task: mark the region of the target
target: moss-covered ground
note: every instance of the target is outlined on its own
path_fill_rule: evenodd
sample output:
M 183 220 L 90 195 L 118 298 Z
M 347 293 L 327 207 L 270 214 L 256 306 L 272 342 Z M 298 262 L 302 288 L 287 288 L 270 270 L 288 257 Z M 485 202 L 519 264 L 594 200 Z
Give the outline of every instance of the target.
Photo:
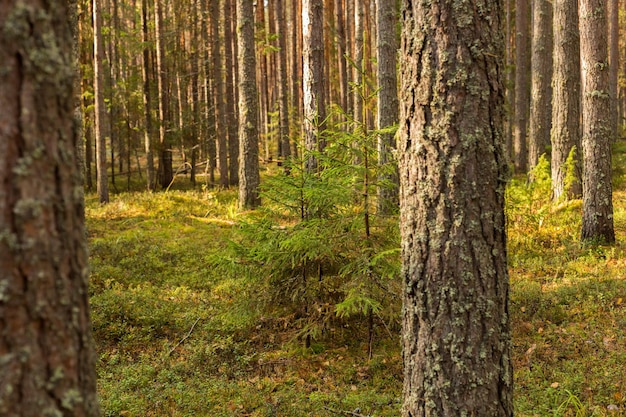
M 94 196 L 87 196 L 87 221 L 91 260 L 91 303 L 95 337 L 99 355 L 98 370 L 100 397 L 104 416 L 278 416 L 287 417 L 343 415 L 358 408 L 363 416 L 399 416 L 402 382 L 398 326 L 376 326 L 372 355 L 369 359 L 367 320 L 355 318 L 339 322 L 305 349 L 291 315 L 267 315 L 247 277 L 215 267 L 215 260 L 228 250 L 230 240 L 238 233 L 238 223 L 251 214 L 237 212 L 235 191 L 171 189 L 166 193 L 124 193 L 113 195 L 109 205 L 100 206 Z M 515 407 L 517 416 L 595 416 L 626 415 L 626 177 L 622 169 L 615 169 L 614 181 L 616 245 L 608 246 L 579 243 L 581 200 L 554 204 L 549 202 L 549 186 L 542 180 L 530 186 L 522 179 L 514 179 L 509 187 L 507 203 L 515 384 Z M 616 151 L 615 167 L 626 167 L 624 144 Z M 174 185 L 184 188 L 183 179 Z

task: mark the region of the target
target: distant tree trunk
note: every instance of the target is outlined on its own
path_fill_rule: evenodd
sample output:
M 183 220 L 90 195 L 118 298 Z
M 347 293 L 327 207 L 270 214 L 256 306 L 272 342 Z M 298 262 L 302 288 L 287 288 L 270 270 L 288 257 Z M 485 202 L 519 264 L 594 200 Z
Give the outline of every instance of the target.
M 102 38 L 102 25 L 100 5 L 97 0 L 93 0 L 94 53 L 94 80 L 95 124 L 96 146 L 97 188 L 100 203 L 104 204 L 109 202 L 108 178 L 107 175 L 106 142 L 110 135 L 110 125 L 107 118 L 107 112 L 104 97 L 104 81 L 103 66 L 104 52 Z
M 337 53 L 338 65 L 339 91 L 340 99 L 339 104 L 344 112 L 347 112 L 348 108 L 348 95 L 349 93 L 346 54 L 346 48 L 345 17 L 343 5 L 343 0 L 335 0 L 334 5 L 336 20 L 336 33 Z
M 503 33 L 500 0 L 458 3 L 441 0 L 426 2 L 402 0 L 403 25 L 401 57 L 401 106 L 399 151 L 401 187 L 400 198 L 404 289 L 403 326 L 404 396 L 402 415 L 406 417 L 513 416 L 513 375 L 511 363 L 506 245 L 506 223 L 504 208 L 507 167 L 503 138 Z
M 259 106 L 260 134 L 264 143 L 264 159 L 269 160 L 272 156 L 269 145 L 269 133 L 268 128 L 269 124 L 268 113 L 268 81 L 267 77 L 268 71 L 268 67 L 267 56 L 264 51 L 263 45 L 258 51 L 258 60 L 259 70 L 257 73 L 257 79 L 259 95 Z M 266 36 L 265 11 L 264 2 L 257 2 L 255 12 L 257 27 L 263 28 L 262 31 L 263 36 Z M 266 37 L 262 40 L 266 41 Z
M 613 219 L 611 172 L 611 143 L 610 98 L 607 41 L 607 20 L 605 0 L 581 0 L 579 16 L 580 21 L 582 89 L 582 123 L 583 127 L 582 142 L 584 167 L 583 172 L 583 218 L 581 239 L 586 240 L 602 240 L 606 243 L 613 243 L 615 239 Z
M 516 0 L 516 17 L 515 21 L 516 39 L 516 63 L 515 86 L 515 118 L 514 141 L 514 162 L 515 168 L 518 173 L 526 173 L 528 166 L 527 129 L 528 124 L 530 92 L 529 85 L 530 62 L 529 45 L 530 21 L 529 0 Z
M 551 111 L 552 97 L 552 66 L 553 47 L 552 20 L 553 14 L 552 10 L 553 4 L 552 0 L 533 0 L 534 13 L 531 64 L 531 102 L 529 132 L 529 168 L 536 166 L 541 155 L 547 152 L 550 145 Z
M 619 135 L 618 124 L 618 80 L 619 58 L 619 7 L 618 0 L 607 0 L 608 24 L 609 69 L 610 103 L 610 121 L 611 137 L 612 141 L 616 141 Z
M 239 184 L 239 208 L 244 209 L 251 209 L 257 207 L 260 203 L 259 190 L 260 178 L 259 174 L 258 123 L 258 98 L 256 86 L 256 71 L 254 33 L 254 11 L 252 2 L 248 0 L 237 0 L 237 28 L 239 72 L 239 134 L 240 140 L 239 157 L 240 161 Z
M 234 0 L 225 0 L 223 11 L 224 35 L 224 51 L 226 72 L 225 95 L 230 98 L 226 100 L 226 115 L 228 134 L 229 183 L 230 186 L 238 186 L 239 164 L 238 160 L 239 152 L 239 139 L 237 133 L 237 122 L 234 79 L 233 73 L 235 66 L 233 58 L 233 47 L 234 37 L 232 32 L 231 23 L 232 15 L 231 11 Z
M 324 92 L 324 51 L 323 0 L 302 0 L 303 39 L 303 85 L 305 149 L 310 152 L 319 152 L 326 146 L 322 135 L 326 114 Z M 318 159 L 313 155 L 309 155 L 306 160 L 306 168 L 308 172 L 314 172 L 318 170 Z
M 354 83 L 353 90 L 354 116 L 355 128 L 358 131 L 364 127 L 365 120 L 364 111 L 363 95 L 364 49 L 364 17 L 363 2 L 366 0 L 354 0 L 354 30 L 355 32 L 353 64 L 353 79 Z
M 505 63 L 506 73 L 505 96 L 505 104 L 507 107 L 507 111 L 505 125 L 506 149 L 508 161 L 513 161 L 514 152 L 513 143 L 513 129 L 515 109 L 515 73 L 513 70 L 515 39 L 514 29 L 512 25 L 512 8 L 513 0 L 505 0 L 506 14 L 506 36 L 505 40 L 506 50 L 506 59 Z
M 7 0 L 0 3 L 0 140 L 0 296 L 0 415 L 26 417 L 55 416 L 96 417 L 100 415 L 96 394 L 96 354 L 92 337 L 88 301 L 88 261 L 81 176 L 79 172 L 76 151 L 80 139 L 75 123 L 75 57 L 73 53 L 73 20 L 75 1 Z M 94 4 L 95 22 L 99 21 L 99 6 Z M 101 56 L 101 49 L 97 47 L 95 56 Z
M 283 158 L 289 158 L 291 154 L 289 127 L 288 86 L 287 75 L 287 47 L 286 38 L 287 32 L 285 23 L 286 19 L 283 0 L 274 0 L 276 19 L 276 32 L 278 36 L 278 47 L 279 49 L 277 58 L 278 80 L 279 121 L 279 141 L 281 148 L 281 153 Z
M 150 76 L 150 56 L 148 46 L 148 19 L 147 0 L 142 0 L 141 6 L 142 32 L 142 41 L 143 45 L 142 64 L 143 90 L 144 115 L 145 119 L 144 144 L 147 162 L 146 166 L 147 186 L 148 191 L 154 191 L 156 187 L 154 160 L 152 142 L 152 136 L 153 132 L 151 110 L 152 106 L 151 99 Z
M 203 125 L 205 133 L 206 165 L 205 171 L 209 178 L 206 180 L 211 187 L 215 185 L 215 169 L 217 164 L 216 147 L 216 142 L 215 138 L 217 126 L 216 117 L 216 113 L 214 109 L 213 90 L 212 80 L 215 78 L 213 65 L 208 52 L 214 48 L 205 47 L 203 57 L 204 62 L 203 69 L 205 77 L 204 84 L 205 111 L 204 114 L 206 121 Z M 203 45 L 214 44 L 210 42 L 209 33 L 210 30 L 207 24 L 207 17 L 211 14 L 211 10 L 208 3 L 211 0 L 200 0 L 201 4 L 201 10 L 203 17 L 201 21 L 201 28 Z
M 551 163 L 553 200 L 559 200 L 564 195 L 569 198 L 578 198 L 581 194 L 581 179 L 580 104 L 580 62 L 578 58 L 580 53 L 578 22 L 578 0 L 554 0 L 554 42 L 553 87 L 552 128 L 551 132 L 552 144 Z M 574 180 L 571 184 L 566 183 L 567 170 L 566 161 L 573 148 L 575 148 L 577 162 L 573 168 Z
M 158 91 L 159 113 L 160 124 L 159 125 L 159 150 L 160 154 L 159 161 L 159 172 L 161 188 L 165 189 L 170 185 L 173 179 L 172 153 L 170 149 L 171 145 L 169 137 L 168 129 L 170 122 L 168 92 L 167 91 L 167 77 L 165 63 L 165 55 L 163 33 L 163 14 L 161 2 L 164 0 L 155 0 L 155 21 L 156 43 L 156 51 Z
M 219 3 L 223 3 L 224 0 L 209 0 L 212 24 L 212 38 L 210 43 L 212 46 L 212 55 L 214 72 L 213 87 L 213 93 L 215 117 L 218 171 L 220 175 L 219 185 L 228 189 L 229 183 L 227 137 L 226 116 L 225 95 L 225 91 L 223 79 L 223 64 L 219 30 L 220 12 Z
M 378 92 L 377 125 L 378 129 L 389 127 L 397 124 L 399 111 L 397 82 L 396 59 L 398 48 L 398 42 L 396 31 L 398 20 L 395 0 L 377 0 L 377 56 L 378 70 L 377 74 Z M 396 170 L 397 166 L 391 153 L 396 147 L 394 134 L 388 133 L 379 135 L 378 142 L 378 164 L 383 170 L 379 176 L 378 201 L 378 212 L 384 214 L 388 214 L 396 210 L 398 206 L 398 178 Z

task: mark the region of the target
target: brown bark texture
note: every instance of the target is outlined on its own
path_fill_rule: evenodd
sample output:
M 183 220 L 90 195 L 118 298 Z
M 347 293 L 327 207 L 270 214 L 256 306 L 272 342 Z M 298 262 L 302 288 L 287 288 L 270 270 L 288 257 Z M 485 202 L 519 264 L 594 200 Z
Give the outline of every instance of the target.
M 398 18 L 395 0 L 377 0 L 376 8 L 377 18 L 377 58 L 378 68 L 377 75 L 378 89 L 377 128 L 382 129 L 398 124 L 399 109 L 397 79 L 397 51 L 399 46 L 396 29 Z M 378 141 L 378 164 L 382 168 L 378 179 L 379 184 L 377 205 L 379 213 L 388 214 L 392 212 L 397 212 L 398 202 L 398 186 L 397 165 L 394 160 L 392 152 L 396 147 L 394 134 L 390 133 L 379 134 Z
M 503 8 L 500 0 L 474 0 L 462 3 L 444 0 L 429 2 L 403 0 L 401 14 L 403 21 L 400 67 L 400 129 L 398 149 L 400 173 L 400 202 L 403 272 L 403 326 L 404 398 L 402 413 L 404 417 L 512 416 L 512 368 L 511 364 L 504 203 L 507 169 L 503 133 L 504 106 L 503 69 L 504 45 Z
M 239 153 L 239 207 L 243 209 L 254 208 L 260 204 L 259 190 L 260 178 L 259 172 L 258 125 L 258 97 L 256 85 L 256 71 L 254 35 L 254 12 L 252 3 L 248 0 L 237 0 L 237 27 L 239 74 L 239 136 L 240 140 Z
M 304 112 L 304 131 L 305 149 L 310 152 L 321 151 L 325 145 L 322 136 L 326 114 L 324 92 L 324 53 L 323 0 L 302 0 L 303 53 L 303 90 Z M 307 158 L 306 165 L 307 171 L 312 172 L 316 171 L 318 167 L 318 160 L 313 154 Z
M 74 90 L 75 76 L 71 14 L 75 3 L 64 1 L 22 1 L 0 1 L 0 168 L 0 415 L 8 417 L 75 416 L 97 417 L 100 413 L 96 397 L 95 355 L 88 308 L 88 261 L 85 237 L 83 192 L 76 154 L 79 137 L 74 114 L 76 96 Z
M 615 241 L 613 214 L 611 174 L 611 146 L 610 93 L 607 42 L 607 23 L 606 4 L 604 0 L 581 0 L 579 13 L 582 85 L 582 113 L 583 183 L 583 217 L 581 239 L 586 240 L 601 240 L 608 244 Z
M 529 168 L 536 166 L 541 155 L 546 153 L 550 145 L 552 90 L 551 84 L 552 80 L 553 40 L 552 28 L 553 18 L 553 0 L 533 0 L 533 29 L 531 63 L 531 102 L 529 132 Z
M 515 26 L 516 36 L 516 57 L 515 61 L 516 65 L 515 80 L 515 117 L 513 145 L 514 149 L 514 164 L 515 168 L 518 173 L 525 173 L 528 167 L 528 155 L 527 136 L 529 112 L 530 92 L 529 80 L 530 76 L 530 17 L 529 0 L 516 0 Z
M 552 142 L 551 160 L 553 200 L 558 200 L 563 197 L 572 198 L 579 198 L 582 191 L 580 162 L 573 166 L 573 182 L 566 184 L 567 168 L 565 164 L 571 151 L 575 146 L 576 158 L 579 162 L 581 153 L 580 138 L 580 60 L 570 58 L 580 56 L 578 21 L 578 0 L 554 0 L 554 22 L 553 98 L 551 138 Z
M 94 102 L 96 155 L 97 175 L 97 192 L 100 203 L 109 203 L 109 197 L 106 153 L 106 143 L 110 138 L 110 126 L 108 118 L 108 114 L 104 98 L 104 63 L 105 55 L 102 38 L 102 25 L 101 8 L 97 0 L 93 0 L 92 5 L 93 17 L 94 39 Z

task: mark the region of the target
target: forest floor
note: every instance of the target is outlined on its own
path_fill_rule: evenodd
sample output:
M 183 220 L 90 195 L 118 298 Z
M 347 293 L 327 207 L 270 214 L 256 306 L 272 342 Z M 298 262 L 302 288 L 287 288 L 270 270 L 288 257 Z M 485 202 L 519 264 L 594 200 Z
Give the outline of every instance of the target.
M 368 321 L 358 316 L 336 322 L 305 349 L 291 315 L 268 314 L 257 299 L 256 289 L 242 273 L 216 266 L 240 234 L 240 223 L 252 215 L 236 210 L 236 191 L 187 190 L 182 178 L 166 193 L 124 193 L 113 195 L 110 204 L 100 207 L 94 195 L 88 195 L 86 211 L 91 264 L 90 293 L 94 331 L 99 357 L 98 367 L 99 391 L 104 416 L 254 416 L 258 417 L 347 416 L 357 408 L 362 415 L 398 417 L 402 392 L 402 371 L 398 319 L 375 324 L 371 358 L 368 349 Z M 620 142 L 615 157 L 614 190 L 616 245 L 608 246 L 579 243 L 581 200 L 557 204 L 549 203 L 549 185 L 544 178 L 529 186 L 523 179 L 514 179 L 509 186 L 507 201 L 515 389 L 514 406 L 518 416 L 626 416 L 626 249 L 626 146 Z

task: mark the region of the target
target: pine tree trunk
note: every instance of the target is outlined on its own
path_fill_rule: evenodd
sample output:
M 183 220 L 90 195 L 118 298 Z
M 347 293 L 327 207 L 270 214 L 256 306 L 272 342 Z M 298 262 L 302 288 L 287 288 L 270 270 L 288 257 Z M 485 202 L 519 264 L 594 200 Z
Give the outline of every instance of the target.
M 150 60 L 148 45 L 148 19 L 147 0 L 142 0 L 142 42 L 144 45 L 142 57 L 143 94 L 144 112 L 145 121 L 144 144 L 147 161 L 146 167 L 147 183 L 147 187 L 148 191 L 154 191 L 156 186 L 153 149 L 152 144 L 152 136 L 153 132 L 151 111 L 152 105 L 151 100 L 151 96 L 149 64 Z
M 534 0 L 532 52 L 531 61 L 531 104 L 529 130 L 529 159 L 528 163 L 530 169 L 537 165 L 540 156 L 548 151 L 550 144 L 551 112 L 552 98 L 552 73 L 553 41 L 552 30 L 553 14 L 552 10 L 553 4 L 552 0 Z
M 283 0 L 274 0 L 276 19 L 276 32 L 278 36 L 278 54 L 277 58 L 278 80 L 279 121 L 279 141 L 281 149 L 282 158 L 289 158 L 291 154 L 289 131 L 288 87 L 287 76 L 287 50 L 286 35 L 287 35 Z
M 462 4 L 436 0 L 428 3 L 402 0 L 403 25 L 401 55 L 401 106 L 399 152 L 401 188 L 400 196 L 404 295 L 403 322 L 404 400 L 402 411 L 404 417 L 513 416 L 512 391 L 513 378 L 510 353 L 510 340 L 504 204 L 507 166 L 503 137 L 503 82 L 504 32 L 500 18 L 502 10 L 498 0 L 474 0 Z
M 607 42 L 607 20 L 605 0 L 581 0 L 579 13 L 581 56 L 582 90 L 582 141 L 584 168 L 583 173 L 583 218 L 581 239 L 586 240 L 601 240 L 607 243 L 613 243 L 615 239 L 613 216 L 611 173 L 611 154 L 610 93 Z
M 580 42 L 578 26 L 578 7 L 577 0 L 554 0 L 554 43 L 553 84 L 552 128 L 551 132 L 552 144 L 551 163 L 553 200 L 559 200 L 564 196 L 568 198 L 580 198 L 582 190 L 581 177 L 580 112 L 580 60 L 571 58 L 580 56 Z M 567 173 L 566 160 L 574 147 L 577 161 L 573 168 L 574 182 L 567 184 L 566 179 Z
M 610 112 L 610 121 L 611 137 L 612 141 L 616 141 L 619 133 L 618 126 L 618 79 L 619 57 L 619 7 L 618 0 L 607 0 L 608 32 L 609 60 Z
M 516 60 L 515 89 L 515 115 L 514 138 L 514 160 L 515 170 L 519 173 L 526 173 L 528 166 L 527 130 L 528 126 L 530 94 L 529 82 L 530 66 L 530 44 L 529 40 L 530 24 L 529 0 L 516 0 L 516 17 L 515 21 L 516 39 Z
M 100 6 L 98 0 L 93 0 L 93 5 L 94 49 L 94 95 L 95 111 L 96 157 L 97 179 L 97 192 L 100 203 L 104 204 L 109 202 L 109 197 L 107 167 L 106 142 L 110 135 L 110 125 L 108 121 L 108 116 L 104 99 L 104 79 L 103 68 L 104 52 L 102 38 L 102 20 Z
M 258 98 L 256 86 L 256 67 L 254 35 L 254 12 L 252 3 L 248 0 L 237 0 L 237 28 L 239 72 L 239 134 L 240 140 L 239 157 L 240 161 L 239 182 L 239 207 L 243 209 L 249 209 L 257 207 L 260 203 L 259 190 L 260 179 L 259 175 L 258 122 Z
M 239 182 L 239 164 L 238 160 L 239 152 L 239 139 L 237 133 L 237 117 L 235 109 L 236 104 L 235 97 L 235 89 L 233 72 L 235 67 L 233 57 L 233 44 L 234 38 L 231 26 L 233 0 L 225 0 L 223 13 L 224 31 L 224 40 L 226 77 L 225 90 L 226 97 L 233 98 L 226 100 L 226 115 L 228 134 L 229 184 L 232 186 L 237 186 Z
M 396 58 L 398 47 L 398 42 L 396 32 L 397 21 L 396 0 L 377 0 L 377 57 L 378 69 L 377 73 L 378 91 L 377 125 L 378 129 L 386 128 L 397 124 L 399 110 L 396 65 Z M 396 147 L 394 134 L 389 133 L 379 135 L 378 142 L 378 163 L 382 170 L 378 179 L 379 184 L 378 193 L 378 212 L 384 214 L 388 214 L 397 210 L 398 202 L 398 179 L 396 171 L 397 166 L 391 153 Z
M 155 19 L 157 75 L 159 117 L 160 121 L 159 126 L 159 174 L 160 184 L 163 189 L 167 189 L 173 180 L 173 173 L 171 145 L 168 130 L 170 124 L 169 103 L 167 88 L 167 76 L 165 64 L 165 55 L 163 33 L 164 35 L 163 22 L 162 0 L 155 0 Z
M 75 123 L 75 68 L 73 19 L 75 2 L 61 1 L 8 0 L 0 2 L 0 140 L 0 356 L 0 415 L 26 417 L 55 416 L 96 417 L 100 415 L 96 394 L 96 354 L 92 337 L 88 301 L 88 258 L 84 220 L 84 201 L 76 151 L 78 141 L 82 141 Z M 94 4 L 96 27 L 99 20 L 99 6 Z M 101 49 L 95 51 L 100 58 Z
M 219 28 L 220 24 L 220 12 L 219 3 L 225 0 L 209 0 L 211 12 L 212 36 L 211 42 L 212 48 L 213 70 L 213 94 L 215 117 L 215 128 L 217 151 L 217 161 L 220 178 L 219 183 L 220 187 L 228 188 L 229 184 L 227 137 L 226 117 L 225 94 L 225 90 L 223 78 L 223 57 L 221 49 L 220 34 Z
M 303 44 L 303 90 L 304 112 L 304 131 L 305 149 L 310 152 L 322 151 L 325 145 L 322 135 L 326 114 L 324 92 L 324 53 L 323 0 L 302 0 Z M 313 155 L 309 155 L 306 160 L 306 168 L 308 172 L 315 172 L 318 168 L 318 159 Z

